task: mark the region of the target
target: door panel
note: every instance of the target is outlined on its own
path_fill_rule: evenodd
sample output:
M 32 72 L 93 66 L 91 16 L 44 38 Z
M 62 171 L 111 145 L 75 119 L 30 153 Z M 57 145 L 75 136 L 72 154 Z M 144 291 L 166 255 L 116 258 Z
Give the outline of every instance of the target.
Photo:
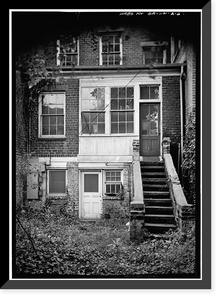
M 81 217 L 85 219 L 96 219 L 100 218 L 101 210 L 101 203 L 102 199 L 101 188 L 101 176 L 100 172 L 83 172 L 81 177 L 82 181 L 82 194 L 81 213 Z
M 160 104 L 154 103 L 150 104 L 144 103 L 140 105 L 140 154 L 144 156 L 159 156 L 160 154 Z

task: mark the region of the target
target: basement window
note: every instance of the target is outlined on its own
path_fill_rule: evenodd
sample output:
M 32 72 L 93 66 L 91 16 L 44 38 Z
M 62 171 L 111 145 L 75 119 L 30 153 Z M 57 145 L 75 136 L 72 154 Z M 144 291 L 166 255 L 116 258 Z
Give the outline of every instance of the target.
M 122 182 L 121 181 L 121 171 L 112 170 L 110 171 L 106 171 L 105 178 L 105 194 L 108 195 L 116 195 L 121 193 Z
M 48 194 L 51 195 L 66 195 L 66 170 L 61 170 L 55 169 L 53 170 L 48 170 Z

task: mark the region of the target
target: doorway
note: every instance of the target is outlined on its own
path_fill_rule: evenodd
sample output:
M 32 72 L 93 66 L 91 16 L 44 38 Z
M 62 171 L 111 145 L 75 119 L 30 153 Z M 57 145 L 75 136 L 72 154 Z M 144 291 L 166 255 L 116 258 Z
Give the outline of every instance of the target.
M 141 103 L 140 106 L 140 155 L 143 156 L 160 156 L 160 104 L 158 103 Z

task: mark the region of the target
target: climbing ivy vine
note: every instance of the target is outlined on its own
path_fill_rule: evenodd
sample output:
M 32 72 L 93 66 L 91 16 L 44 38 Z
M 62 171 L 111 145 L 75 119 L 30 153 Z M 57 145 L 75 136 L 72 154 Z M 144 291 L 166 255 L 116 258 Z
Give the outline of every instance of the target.
M 188 202 L 193 203 L 195 203 L 196 199 L 196 118 L 195 109 L 190 115 L 188 122 L 186 126 L 186 136 L 184 141 L 183 168 L 184 175 L 185 181 L 185 192 L 188 199 Z

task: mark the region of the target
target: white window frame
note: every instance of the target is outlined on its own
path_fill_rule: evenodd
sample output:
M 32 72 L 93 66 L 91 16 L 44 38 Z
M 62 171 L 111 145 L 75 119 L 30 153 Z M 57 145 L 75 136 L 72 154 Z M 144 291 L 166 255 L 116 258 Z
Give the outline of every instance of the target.
M 51 92 L 43 92 L 39 94 L 39 101 L 38 118 L 38 125 L 39 123 L 38 130 L 38 134 L 39 138 L 46 139 L 50 138 L 54 139 L 65 138 L 66 136 L 66 97 L 65 92 L 60 92 L 55 91 Z M 43 135 L 42 132 L 42 102 L 41 97 L 44 93 L 45 95 L 52 94 L 63 94 L 64 96 L 64 134 L 62 135 Z M 55 116 L 57 116 L 56 114 Z
M 123 52 L 122 39 L 122 35 L 118 33 L 106 33 L 102 34 L 99 38 L 99 65 L 109 66 L 110 65 L 105 65 L 103 64 L 102 53 L 102 37 L 105 36 L 111 36 L 118 35 L 120 40 L 120 63 L 119 65 L 121 65 L 123 64 Z M 112 66 L 118 66 L 118 65 L 110 64 Z
M 123 184 L 123 173 L 122 171 L 124 170 L 120 169 L 115 169 L 111 168 L 113 169 L 108 169 L 104 170 L 104 195 L 106 196 L 110 196 L 108 195 L 112 193 L 106 193 L 106 185 L 109 184 L 120 184 L 121 190 L 122 192 Z M 106 172 L 120 172 L 120 181 L 106 181 Z
M 88 86 L 82 86 L 80 89 L 80 99 L 79 97 L 80 103 L 79 105 L 80 109 L 80 116 L 79 114 L 80 120 L 80 127 L 78 128 L 81 128 L 81 135 L 86 136 L 97 136 L 106 135 L 107 112 L 106 107 L 107 106 L 106 101 L 106 87 L 104 86 L 94 86 L 90 85 Z M 83 99 L 82 98 L 82 89 L 85 88 L 94 88 L 92 89 L 98 88 L 96 89 L 102 88 L 100 89 L 104 88 L 105 92 L 105 109 L 99 110 L 87 110 L 83 109 L 82 104 L 82 100 L 85 100 Z M 98 116 L 100 113 L 104 113 L 105 119 L 105 129 L 104 133 L 84 133 L 84 128 L 86 128 L 82 126 L 82 119 L 83 117 L 82 113 L 97 113 Z
M 67 191 L 67 169 L 65 168 L 58 168 L 50 167 L 52 168 L 48 168 L 47 171 L 47 194 L 49 197 L 53 197 L 54 195 L 54 197 L 61 196 L 67 196 L 66 189 Z M 52 171 L 65 171 L 65 193 L 49 193 L 49 172 Z
M 70 66 L 62 65 L 60 58 L 59 60 L 60 53 L 61 55 L 60 48 L 60 39 L 58 39 L 57 42 L 57 49 L 56 62 L 57 66 L 71 67 L 73 66 Z M 77 66 L 79 66 L 79 38 L 76 38 L 77 48 L 77 53 L 73 53 L 76 55 L 77 55 Z M 72 38 L 75 39 L 75 37 Z
M 110 126 L 110 133 L 109 131 L 110 136 L 117 136 L 121 135 L 125 136 L 130 135 L 134 135 L 135 133 L 135 87 L 130 85 L 128 86 L 110 86 L 110 99 L 109 112 L 110 116 L 109 120 Z M 123 88 L 127 89 L 128 88 L 133 88 L 134 95 L 133 102 L 133 109 L 122 109 L 124 110 L 116 109 L 111 109 L 111 89 L 114 88 L 119 88 L 117 89 Z M 112 112 L 132 112 L 133 114 L 133 132 L 129 133 L 125 132 L 121 133 L 112 133 L 112 127 L 111 116 Z

